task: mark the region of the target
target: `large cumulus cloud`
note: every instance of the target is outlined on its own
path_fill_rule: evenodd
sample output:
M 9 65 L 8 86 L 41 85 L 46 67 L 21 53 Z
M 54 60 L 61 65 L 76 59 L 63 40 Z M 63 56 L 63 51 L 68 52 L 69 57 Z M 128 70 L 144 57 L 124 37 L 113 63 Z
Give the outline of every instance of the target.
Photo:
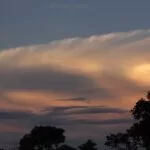
M 0 88 L 2 91 L 25 90 L 48 90 L 57 93 L 63 93 L 67 96 L 80 97 L 86 97 L 90 99 L 97 99 L 104 100 L 113 99 L 118 99 L 122 94 L 132 96 L 131 90 L 136 94 L 144 91 L 149 88 L 148 82 L 150 81 L 149 77 L 148 77 L 150 60 L 149 57 L 150 30 L 137 30 L 128 32 L 112 33 L 104 35 L 94 35 L 90 37 L 82 38 L 77 37 L 75 38 L 70 38 L 62 40 L 54 41 L 50 43 L 41 45 L 34 45 L 26 47 L 21 47 L 3 50 L 0 53 Z
M 59 124 L 71 128 L 71 125 L 83 124 L 92 126 L 100 124 L 103 125 L 114 125 L 122 123 L 130 123 L 131 121 L 126 110 L 130 109 L 137 99 L 141 97 L 149 89 L 150 76 L 149 78 L 150 70 L 150 30 L 137 30 L 127 32 L 111 33 L 103 35 L 94 35 L 82 38 L 78 37 L 65 39 L 51 42 L 47 44 L 37 45 L 7 49 L 0 51 L 0 119 L 7 120 L 13 120 L 18 121 L 24 119 L 26 127 L 30 127 L 32 123 L 25 122 L 26 118 L 33 118 L 35 124 L 50 123 Z M 106 118 L 108 120 L 98 119 L 98 115 L 102 118 Z M 51 119 L 47 119 L 50 115 Z

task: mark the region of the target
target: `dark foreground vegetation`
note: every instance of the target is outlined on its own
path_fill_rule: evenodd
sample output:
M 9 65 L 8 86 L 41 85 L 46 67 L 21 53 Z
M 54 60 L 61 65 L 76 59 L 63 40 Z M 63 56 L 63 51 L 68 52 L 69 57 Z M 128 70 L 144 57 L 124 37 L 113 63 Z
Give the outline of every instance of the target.
M 150 150 L 150 92 L 148 92 L 146 98 L 141 98 L 135 105 L 132 110 L 130 110 L 131 115 L 134 117 L 134 122 L 132 126 L 123 133 L 110 133 L 110 134 L 106 136 L 105 146 L 109 149 L 116 150 L 137 150 L 142 148 L 146 150 Z M 61 128 L 59 128 L 52 126 L 35 126 L 31 131 L 30 133 L 24 135 L 20 140 L 18 148 L 20 150 L 77 150 L 75 149 L 82 150 L 98 150 L 97 145 L 94 141 L 90 140 L 88 140 L 77 148 L 75 148 L 64 143 L 66 138 L 64 134 L 65 130 Z
M 29 134 L 24 135 L 22 139 L 20 140 L 19 147 L 20 150 L 75 150 L 77 149 L 73 147 L 66 144 L 64 144 L 65 140 L 65 138 L 64 134 L 65 130 L 61 128 L 58 128 L 50 126 L 37 126 L 33 128 Z M 79 150 L 97 150 L 97 145 L 94 141 L 90 140 L 87 140 L 86 142 L 78 147 Z
M 129 150 L 137 150 L 141 148 L 143 148 L 147 150 L 150 150 L 150 92 L 148 92 L 145 99 L 143 98 L 140 99 L 135 105 L 132 110 L 130 110 L 131 115 L 134 117 L 135 121 L 135 123 L 128 129 L 127 129 L 125 133 L 118 133 L 114 134 L 110 133 L 110 135 L 107 135 L 105 145 L 110 148 L 113 149 L 124 150 L 122 149 Z

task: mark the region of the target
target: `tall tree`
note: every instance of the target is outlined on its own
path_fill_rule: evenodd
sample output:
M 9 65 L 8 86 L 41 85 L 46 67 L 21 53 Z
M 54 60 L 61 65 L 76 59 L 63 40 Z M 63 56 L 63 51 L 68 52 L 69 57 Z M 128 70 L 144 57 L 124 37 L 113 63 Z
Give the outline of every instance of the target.
M 35 126 L 31 131 L 30 133 L 25 135 L 20 141 L 19 145 L 19 149 L 22 150 L 28 149 L 29 150 L 54 150 L 59 148 L 60 144 L 65 142 L 65 138 L 64 134 L 65 130 L 64 129 L 48 126 Z
M 135 122 L 127 131 L 127 132 L 126 136 L 122 134 L 110 134 L 110 135 L 106 137 L 106 140 L 105 145 L 112 148 L 116 148 L 121 145 L 126 143 L 127 149 L 135 149 L 140 146 L 144 147 L 146 150 L 150 150 L 150 92 L 148 92 L 146 96 L 146 98 L 142 98 L 138 101 L 136 103 L 132 110 L 130 112 L 133 117 L 134 117 L 135 121 Z
M 135 105 L 131 111 L 131 113 L 136 120 L 137 122 L 134 124 L 133 125 L 128 131 L 131 136 L 134 137 L 141 146 L 147 148 L 145 149 L 150 150 L 150 92 L 148 92 L 146 98 L 141 98 Z
M 80 150 L 97 150 L 97 146 L 96 148 L 97 144 L 93 141 L 91 140 L 87 140 L 86 142 L 78 147 L 79 149 Z

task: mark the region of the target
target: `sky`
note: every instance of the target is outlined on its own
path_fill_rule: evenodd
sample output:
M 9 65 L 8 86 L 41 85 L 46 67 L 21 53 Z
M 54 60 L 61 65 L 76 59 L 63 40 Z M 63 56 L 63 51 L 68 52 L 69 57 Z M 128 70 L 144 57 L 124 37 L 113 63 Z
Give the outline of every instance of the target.
M 117 0 L 112 1 L 104 0 L 37 0 L 1 0 L 0 3 L 0 99 L 0 144 L 12 144 L 16 143 L 22 135 L 30 131 L 36 125 L 53 125 L 66 129 L 67 141 L 70 144 L 76 145 L 81 143 L 90 138 L 96 141 L 102 147 L 106 135 L 110 132 L 117 132 L 122 131 L 129 127 L 133 121 L 129 113 L 129 111 L 133 106 L 137 100 L 144 96 L 149 89 L 150 75 L 150 22 L 149 17 L 150 11 L 149 9 L 150 1 L 130 0 L 123 1 Z

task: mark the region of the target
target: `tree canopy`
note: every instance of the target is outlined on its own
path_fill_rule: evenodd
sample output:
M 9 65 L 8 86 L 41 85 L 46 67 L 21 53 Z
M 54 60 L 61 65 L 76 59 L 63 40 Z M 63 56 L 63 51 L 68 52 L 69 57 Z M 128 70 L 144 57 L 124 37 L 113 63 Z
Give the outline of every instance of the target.
M 24 149 L 33 150 L 43 150 L 43 149 L 47 150 L 51 150 L 58 149 L 60 145 L 60 144 L 65 142 L 65 138 L 64 134 L 65 130 L 64 129 L 48 126 L 35 126 L 31 131 L 29 134 L 24 135 L 24 137 L 20 140 L 19 147 L 20 150 L 26 150 Z
M 78 147 L 79 149 L 80 150 L 97 150 L 97 146 L 96 148 L 97 144 L 93 141 L 91 140 L 87 140 L 86 142 Z

